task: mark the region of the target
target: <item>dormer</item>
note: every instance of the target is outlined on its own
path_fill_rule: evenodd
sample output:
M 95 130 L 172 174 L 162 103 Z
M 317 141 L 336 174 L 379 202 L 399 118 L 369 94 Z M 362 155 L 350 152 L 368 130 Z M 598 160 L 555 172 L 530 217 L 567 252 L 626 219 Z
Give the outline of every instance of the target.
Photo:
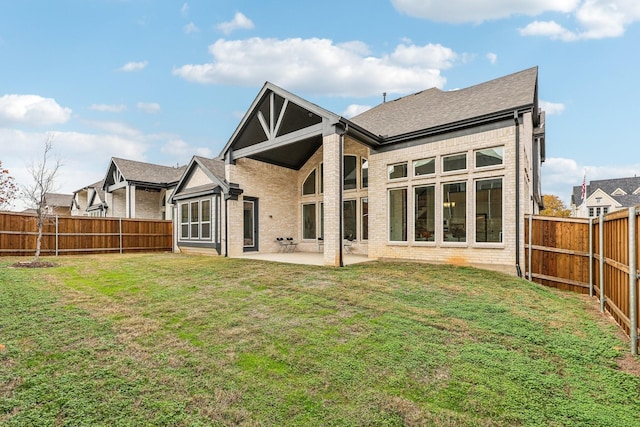
M 615 191 L 610 194 L 613 196 L 623 196 L 628 194 L 625 191 L 618 187 Z M 638 191 L 637 189 L 636 191 Z

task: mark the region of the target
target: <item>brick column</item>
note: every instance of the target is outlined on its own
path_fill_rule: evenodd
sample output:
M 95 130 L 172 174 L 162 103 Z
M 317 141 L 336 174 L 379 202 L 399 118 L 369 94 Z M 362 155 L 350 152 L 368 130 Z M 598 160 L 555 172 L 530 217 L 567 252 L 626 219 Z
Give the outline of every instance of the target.
M 340 225 L 341 208 L 340 203 L 341 183 L 341 173 L 340 138 L 338 134 L 334 133 L 323 137 L 323 175 L 324 188 L 323 192 L 324 212 L 324 264 L 328 266 L 340 266 L 340 253 L 342 241 L 342 231 Z

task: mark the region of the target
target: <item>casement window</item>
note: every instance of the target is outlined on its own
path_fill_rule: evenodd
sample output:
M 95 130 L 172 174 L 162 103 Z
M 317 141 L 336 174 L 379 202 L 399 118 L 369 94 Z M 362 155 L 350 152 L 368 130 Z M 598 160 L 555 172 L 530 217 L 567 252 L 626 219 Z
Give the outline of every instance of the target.
M 466 182 L 460 182 L 458 183 L 444 184 L 442 187 L 443 204 L 442 208 L 443 226 L 442 233 L 444 242 L 466 242 L 466 236 L 467 224 L 466 215 L 467 211 L 466 200 Z
M 366 197 L 361 199 L 361 240 L 368 240 L 368 197 Z
M 480 180 L 476 181 L 476 192 L 475 196 L 476 210 L 476 242 L 502 242 L 503 220 L 503 203 L 502 178 L 493 178 L 495 179 Z
M 344 238 L 352 240 L 357 238 L 357 217 L 356 208 L 357 200 L 344 200 L 343 203 L 343 220 Z
M 467 157 L 466 153 L 457 154 L 448 156 L 444 156 L 442 159 L 443 172 L 449 172 L 461 170 L 467 170 Z
M 211 240 L 212 234 L 212 205 L 210 199 L 204 199 L 195 201 L 180 203 L 180 240 Z
M 415 209 L 414 220 L 414 240 L 417 242 L 431 242 L 435 241 L 435 186 L 432 185 L 428 186 L 415 187 L 414 191 L 414 205 Z
M 310 203 L 308 204 L 302 204 L 302 218 L 303 222 L 302 226 L 303 232 L 303 239 L 316 239 L 316 203 Z
M 500 146 L 501 147 L 496 147 L 485 149 L 475 151 L 475 167 L 479 168 L 502 165 L 504 164 L 504 147 Z
M 431 175 L 435 174 L 435 158 L 430 158 L 424 159 L 417 160 L 413 162 L 414 174 L 415 177 L 422 176 Z
M 407 164 L 408 163 L 404 162 L 402 163 L 394 164 L 388 166 L 388 179 L 391 180 L 405 178 L 407 177 Z
M 407 188 L 402 188 L 400 189 L 390 189 L 388 193 L 389 232 L 389 241 L 396 242 L 407 242 Z

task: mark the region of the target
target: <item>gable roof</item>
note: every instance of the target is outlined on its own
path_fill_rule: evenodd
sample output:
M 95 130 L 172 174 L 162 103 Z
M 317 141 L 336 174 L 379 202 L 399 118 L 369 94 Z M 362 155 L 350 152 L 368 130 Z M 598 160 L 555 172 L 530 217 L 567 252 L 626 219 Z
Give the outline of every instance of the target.
M 185 168 L 183 173 L 171 197 L 171 201 L 176 200 L 210 194 L 218 192 L 228 193 L 231 185 L 225 180 L 225 169 L 224 162 L 218 158 L 213 159 L 197 156 L 193 156 L 190 162 Z M 197 167 L 204 172 L 211 181 L 211 183 L 189 188 L 185 188 L 193 172 Z
M 103 189 L 107 189 L 111 185 L 115 184 L 114 171 L 117 169 L 124 179 L 131 184 L 140 185 L 146 185 L 157 188 L 165 188 L 176 184 L 179 180 L 186 166 L 175 167 L 159 165 L 120 158 L 112 157 L 104 182 Z
M 528 69 L 463 89 L 448 91 L 432 88 L 391 101 L 385 102 L 350 119 L 354 123 L 385 139 L 425 129 L 429 129 L 503 112 L 512 112 L 517 109 L 537 107 L 537 83 L 538 67 Z
M 640 194 L 634 194 L 634 191 L 640 187 L 640 177 L 629 177 L 623 178 L 600 180 L 592 180 L 586 187 L 586 198 L 588 198 L 599 189 L 611 197 L 623 207 L 631 207 L 640 204 Z M 574 186 L 572 193 L 572 204 L 577 205 L 582 204 L 581 195 L 581 186 Z M 627 194 L 618 195 L 614 194 L 620 189 Z

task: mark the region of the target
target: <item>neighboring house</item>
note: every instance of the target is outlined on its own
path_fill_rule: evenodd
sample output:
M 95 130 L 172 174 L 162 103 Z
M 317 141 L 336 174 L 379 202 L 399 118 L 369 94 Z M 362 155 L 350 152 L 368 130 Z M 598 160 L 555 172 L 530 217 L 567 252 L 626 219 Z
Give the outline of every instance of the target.
M 582 197 L 582 186 L 574 186 L 571 198 L 571 217 L 597 217 L 604 214 L 625 208 L 632 207 L 640 204 L 640 177 L 623 178 L 602 180 L 594 180 L 585 186 L 585 201 Z
M 71 214 L 75 216 L 83 216 L 106 217 L 107 215 L 108 206 L 106 203 L 106 195 L 103 188 L 104 184 L 104 179 L 75 191 L 73 195 L 73 201 Z
M 105 193 L 105 198 L 101 201 L 106 204 L 106 217 L 113 217 L 153 219 L 172 219 L 172 208 L 168 202 L 176 185 L 185 170 L 185 166 L 177 167 L 165 166 L 123 159 L 113 157 L 111 161 L 102 187 Z
M 544 114 L 538 108 L 538 71 L 536 67 L 464 89 L 447 92 L 434 88 L 381 104 L 348 120 L 270 83 L 264 85 L 222 151 L 225 166 L 224 181 L 217 165 L 203 167 L 204 160 L 193 159 L 174 198 L 180 213 L 174 220 L 183 244 L 188 230 L 199 230 L 188 237 L 192 244 L 217 234 L 221 254 L 237 256 L 247 252 L 279 252 L 277 237 L 293 237 L 299 251 L 322 251 L 325 265 L 341 266 L 345 239 L 349 239 L 349 250 L 375 258 L 407 259 L 483 266 L 519 274 L 524 265 L 524 215 L 541 211 L 540 168 L 545 156 Z M 199 198 L 198 187 L 202 187 L 206 213 L 191 202 Z M 195 179 L 206 174 L 208 181 Z M 199 209 L 194 218 L 192 209 Z
M 44 201 L 46 213 L 48 215 L 68 216 L 71 215 L 71 210 L 73 198 L 73 195 L 69 194 L 51 193 L 45 193 L 44 197 Z M 36 213 L 35 209 L 27 209 L 22 212 L 27 213 Z
M 196 252 L 205 253 L 214 251 L 221 255 L 221 244 L 224 238 L 222 233 L 226 228 L 223 223 L 224 215 L 224 205 L 230 197 L 237 201 L 238 191 L 225 180 L 225 165 L 221 159 L 209 159 L 202 157 L 194 156 L 188 165 L 175 189 L 170 202 L 176 206 L 177 211 L 173 218 L 176 218 L 175 235 L 176 249 L 182 252 Z

